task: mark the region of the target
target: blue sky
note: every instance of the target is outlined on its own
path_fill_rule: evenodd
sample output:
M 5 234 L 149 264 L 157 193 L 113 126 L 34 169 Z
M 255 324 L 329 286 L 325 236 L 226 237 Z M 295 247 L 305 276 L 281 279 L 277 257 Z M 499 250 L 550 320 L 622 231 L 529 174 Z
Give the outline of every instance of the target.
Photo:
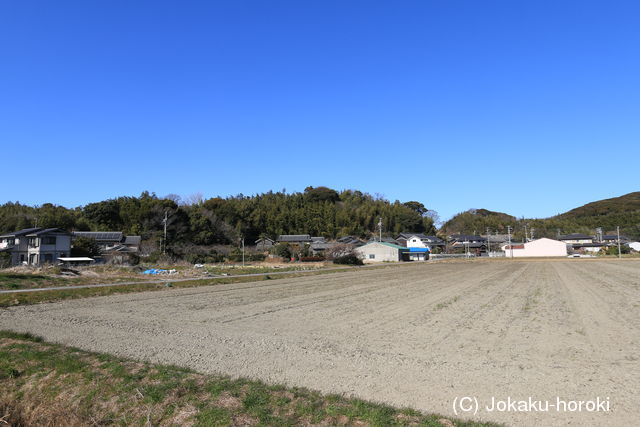
M 302 191 L 307 185 L 358 189 L 403 201 L 418 200 L 446 217 L 470 208 L 485 208 L 528 217 L 547 217 L 591 201 L 638 190 L 638 160 L 640 156 L 640 31 L 637 26 L 638 2 L 547 1 L 525 2 L 503 1 L 224 1 L 21 1 L 0 3 L 0 137 L 5 176 L 0 192 L 0 200 L 37 204 L 48 202 L 70 206 L 150 190 L 160 195 L 202 193 L 207 197 L 257 193 L 272 190 Z

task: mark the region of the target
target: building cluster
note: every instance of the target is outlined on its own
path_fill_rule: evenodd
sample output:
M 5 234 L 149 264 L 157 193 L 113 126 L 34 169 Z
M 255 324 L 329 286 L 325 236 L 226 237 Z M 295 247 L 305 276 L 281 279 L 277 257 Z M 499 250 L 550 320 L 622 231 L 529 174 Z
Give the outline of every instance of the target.
M 598 234 L 594 236 L 579 234 L 559 235 L 557 239 L 544 238 L 522 242 L 511 241 L 509 235 L 473 235 L 457 234 L 449 236 L 444 240 L 436 236 L 418 233 L 404 232 L 394 237 L 377 236 L 367 242 L 355 236 L 344 236 L 332 241 L 306 234 L 292 235 L 281 235 L 274 239 L 264 237 L 255 241 L 255 251 L 268 253 L 276 244 L 287 244 L 305 251 L 309 256 L 325 257 L 329 254 L 355 252 L 366 262 L 417 261 L 428 260 L 432 254 L 463 254 L 467 256 L 497 256 L 522 257 L 566 256 L 570 253 L 597 252 L 619 243 L 627 245 L 633 250 L 640 251 L 640 243 L 630 241 L 624 236 Z M 65 231 L 58 228 L 31 228 L 0 235 L 0 253 L 7 253 L 11 265 L 36 265 L 58 263 L 72 263 L 81 259 L 71 256 L 73 242 L 80 237 L 94 240 L 100 250 L 99 261 L 113 263 L 127 263 L 131 256 L 140 253 L 141 236 L 127 236 L 120 232 Z M 82 257 L 81 261 L 94 260 Z
M 57 228 L 29 228 L 0 235 L 0 252 L 7 253 L 11 265 L 27 265 L 36 266 L 45 264 L 87 262 L 91 262 L 95 259 L 84 257 L 72 257 L 71 255 L 74 240 L 81 237 L 95 240 L 100 250 L 100 260 L 106 262 L 126 262 L 132 254 L 138 254 L 141 241 L 141 236 L 126 236 L 120 232 L 90 232 L 78 231 L 70 232 Z

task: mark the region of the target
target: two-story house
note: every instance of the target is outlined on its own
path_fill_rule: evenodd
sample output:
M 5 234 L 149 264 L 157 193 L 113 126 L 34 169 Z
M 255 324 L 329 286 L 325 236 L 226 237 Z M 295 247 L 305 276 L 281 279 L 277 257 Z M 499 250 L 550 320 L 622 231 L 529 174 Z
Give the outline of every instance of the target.
M 63 230 L 56 228 L 29 228 L 5 234 L 0 236 L 0 251 L 9 252 L 11 257 L 11 265 L 39 265 L 57 262 L 58 258 L 63 257 L 68 257 L 71 249 L 71 234 Z

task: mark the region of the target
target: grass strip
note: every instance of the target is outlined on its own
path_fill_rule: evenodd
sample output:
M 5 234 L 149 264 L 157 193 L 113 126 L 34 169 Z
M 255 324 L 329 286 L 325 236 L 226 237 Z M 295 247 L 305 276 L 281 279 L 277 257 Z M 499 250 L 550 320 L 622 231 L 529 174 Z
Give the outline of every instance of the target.
M 21 293 L 8 293 L 0 294 L 0 307 L 6 307 L 51 302 L 62 300 L 119 294 L 136 292 L 166 290 L 172 288 L 185 288 L 236 283 L 257 282 L 268 280 L 283 279 L 346 272 L 355 270 L 350 268 L 341 269 L 326 269 L 295 271 L 263 276 L 230 276 L 179 281 L 171 281 L 168 277 L 165 283 L 154 283 L 142 282 L 134 284 L 81 288 L 36 291 Z M 376 268 L 388 268 L 396 265 L 384 265 L 372 267 L 366 267 L 367 269 Z
M 411 409 L 400 409 L 385 405 L 336 395 L 325 395 L 308 389 L 265 384 L 257 381 L 202 374 L 179 367 L 140 362 L 108 355 L 88 352 L 47 342 L 31 335 L 0 331 L 0 420 L 9 425 L 192 425 L 204 426 L 227 425 L 358 425 L 381 426 L 397 425 L 446 426 L 496 426 L 492 424 L 463 421 L 433 414 L 426 415 Z

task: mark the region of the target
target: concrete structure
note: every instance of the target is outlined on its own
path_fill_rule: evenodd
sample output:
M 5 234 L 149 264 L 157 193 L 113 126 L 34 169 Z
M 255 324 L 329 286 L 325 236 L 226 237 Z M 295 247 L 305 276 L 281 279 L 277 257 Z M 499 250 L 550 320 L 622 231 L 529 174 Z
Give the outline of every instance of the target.
M 384 242 L 372 242 L 355 249 L 355 252 L 362 258 L 364 263 L 389 262 L 399 261 L 404 260 L 409 251 L 409 249 L 405 247 Z
M 567 244 L 561 241 L 545 238 L 535 240 L 520 244 L 504 245 L 502 248 L 505 252 L 506 257 L 511 257 L 512 252 L 514 257 L 566 257 L 568 253 L 567 250 Z
M 56 228 L 29 228 L 5 234 L 0 237 L 0 251 L 6 252 L 10 253 L 11 265 L 41 265 L 47 263 L 56 263 L 59 258 L 69 256 L 71 248 L 71 234 L 63 230 Z

